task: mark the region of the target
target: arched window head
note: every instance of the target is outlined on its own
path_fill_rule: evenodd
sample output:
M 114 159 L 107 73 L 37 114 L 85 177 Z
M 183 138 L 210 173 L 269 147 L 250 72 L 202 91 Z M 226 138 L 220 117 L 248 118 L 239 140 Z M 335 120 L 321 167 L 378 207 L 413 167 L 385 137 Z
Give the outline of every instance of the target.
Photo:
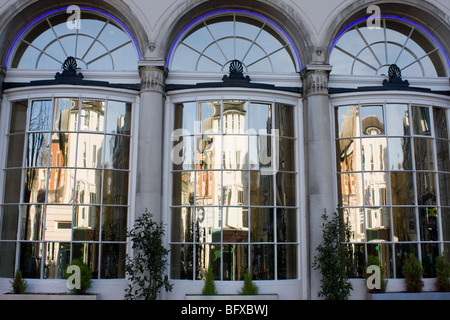
M 286 73 L 295 72 L 300 69 L 299 56 L 292 42 L 283 30 L 267 19 L 257 14 L 239 10 L 225 10 L 206 15 L 194 21 L 181 32 L 171 49 L 168 60 L 170 70 L 185 71 L 224 72 L 228 71 L 230 63 L 235 59 L 242 63 L 245 72 Z
M 344 29 L 335 40 L 331 49 L 330 64 L 333 65 L 333 74 L 361 75 L 388 75 L 388 69 L 390 65 L 395 64 L 399 67 L 404 77 L 441 77 L 446 76 L 449 62 L 441 46 L 431 34 L 422 27 L 411 21 L 402 18 L 391 16 L 381 16 L 377 28 L 368 25 L 367 18 L 359 20 Z
M 17 37 L 9 53 L 7 64 L 9 68 L 52 70 L 59 70 L 66 59 L 70 56 L 75 57 L 78 67 L 84 70 L 136 70 L 140 57 L 138 47 L 130 32 L 119 20 L 108 14 L 95 9 L 74 7 L 80 11 L 73 11 L 66 8 L 55 10 L 40 17 L 29 24 Z

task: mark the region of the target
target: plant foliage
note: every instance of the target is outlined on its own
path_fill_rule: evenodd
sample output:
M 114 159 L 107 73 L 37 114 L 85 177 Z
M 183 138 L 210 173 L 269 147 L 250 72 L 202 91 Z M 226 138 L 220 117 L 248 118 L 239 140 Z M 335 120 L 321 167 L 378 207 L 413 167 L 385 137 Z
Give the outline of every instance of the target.
M 73 259 L 71 265 L 79 266 L 80 270 L 80 289 L 74 288 L 70 290 L 71 294 L 78 295 L 84 295 L 88 292 L 86 291 L 91 287 L 92 279 L 92 273 L 88 266 L 81 261 L 77 259 Z M 65 271 L 64 270 L 64 275 L 65 279 L 67 279 L 73 274 L 67 272 L 67 267 Z
M 405 262 L 402 268 L 402 272 L 405 277 L 406 288 L 408 292 L 421 292 L 424 285 L 423 280 L 422 282 L 423 269 L 419 261 L 415 255 L 411 253 L 405 260 Z
M 344 223 L 343 218 L 334 212 L 334 216 L 330 220 L 325 210 L 321 217 L 324 221 L 322 226 L 323 230 L 323 242 L 316 248 L 317 254 L 314 258 L 313 265 L 314 269 L 320 269 L 322 276 L 322 280 L 321 291 L 317 294 L 327 300 L 347 300 L 351 293 L 353 287 L 349 280 L 348 274 L 351 263 L 348 246 L 344 243 L 351 233 L 348 221 Z
M 130 282 L 125 292 L 125 298 L 128 300 L 156 300 L 160 291 L 163 286 L 166 291 L 171 291 L 173 286 L 169 282 L 165 272 L 167 265 L 167 256 L 170 251 L 163 246 L 163 239 L 165 232 L 163 225 L 153 221 L 152 216 L 149 212 L 145 212 L 142 216 L 136 219 L 134 227 L 128 234 L 131 239 L 134 254 L 133 259 L 127 254 L 126 271 Z
M 445 255 L 436 258 L 436 274 L 437 278 L 436 280 L 436 284 L 439 291 L 447 292 L 450 291 L 450 264 L 448 260 L 446 259 Z
M 27 286 L 27 282 L 22 278 L 22 274 L 20 270 L 18 270 L 15 274 L 14 280 L 12 281 L 10 281 L 12 288 L 12 292 L 15 294 L 24 294 L 26 290 Z
M 210 267 L 209 267 L 206 273 L 205 281 L 204 286 L 202 290 L 202 295 L 217 295 L 217 293 L 214 281 L 214 273 L 212 268 Z
M 377 256 L 369 255 L 368 258 L 366 266 L 366 271 L 369 266 L 374 265 L 379 266 L 381 275 L 380 280 L 380 289 L 368 289 L 369 294 L 370 293 L 383 293 L 386 291 L 387 285 L 387 281 L 384 276 L 385 270 L 383 266 L 381 264 Z M 366 273 L 366 281 L 369 276 L 371 276 Z
M 257 286 L 252 280 L 252 274 L 247 270 L 244 277 L 244 283 L 242 289 L 239 293 L 241 295 L 257 295 L 259 290 Z

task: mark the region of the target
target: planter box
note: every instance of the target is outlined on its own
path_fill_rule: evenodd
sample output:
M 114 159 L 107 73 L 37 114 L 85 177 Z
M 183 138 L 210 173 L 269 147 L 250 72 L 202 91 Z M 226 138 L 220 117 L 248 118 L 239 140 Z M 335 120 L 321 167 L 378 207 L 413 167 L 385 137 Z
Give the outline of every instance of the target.
M 27 293 L 23 294 L 2 294 L 2 300 L 97 300 L 97 295 L 95 294 L 81 295 L 59 294 L 32 293 Z
M 371 294 L 371 299 L 374 300 L 450 300 L 450 292 L 420 292 L 416 293 L 402 292 L 391 292 L 388 293 Z
M 188 300 L 256 300 L 279 300 L 279 298 L 278 294 L 266 294 L 250 295 L 226 294 L 210 295 L 190 294 L 186 294 L 185 299 Z

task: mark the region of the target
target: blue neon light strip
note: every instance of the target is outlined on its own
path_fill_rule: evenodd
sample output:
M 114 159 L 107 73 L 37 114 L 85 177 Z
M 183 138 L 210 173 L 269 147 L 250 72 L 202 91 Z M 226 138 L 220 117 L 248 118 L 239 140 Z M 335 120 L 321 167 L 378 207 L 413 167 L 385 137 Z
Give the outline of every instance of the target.
M 358 20 L 354 22 L 348 26 L 342 31 L 339 34 L 334 40 L 330 49 L 330 54 L 333 49 L 336 43 L 340 38 L 348 29 L 361 22 L 369 19 L 370 18 L 386 18 L 404 21 L 418 28 L 431 38 L 440 49 L 445 58 L 446 59 L 449 71 L 450 71 L 450 61 L 444 50 L 440 44 L 433 35 L 421 26 L 409 20 L 399 17 L 386 15 L 382 15 L 380 16 L 372 16 L 363 18 Z
M 223 13 L 230 13 L 228 12 L 237 13 L 242 13 L 252 15 L 264 20 L 277 28 L 285 37 L 289 42 L 291 46 L 295 53 L 297 60 L 299 70 L 301 70 L 301 63 L 298 51 L 297 51 L 295 46 L 288 35 L 278 26 L 270 20 L 265 17 L 255 13 L 247 11 L 241 10 L 233 10 L 229 9 L 231 10 L 226 10 L 216 11 L 205 15 L 201 17 L 196 19 L 183 29 L 177 37 L 172 46 L 169 53 L 167 60 L 168 64 L 171 62 L 171 58 L 174 50 L 180 39 L 185 33 L 189 29 L 195 24 L 200 21 L 212 15 Z
M 42 19 L 50 15 L 63 11 L 67 11 L 67 8 L 60 8 L 47 13 L 34 20 L 25 27 L 16 38 L 11 47 L 8 54 L 6 61 L 6 66 L 8 66 L 11 55 L 17 43 L 25 32 L 33 25 Z M 80 7 L 81 10 L 90 11 L 96 12 L 106 16 L 112 19 L 120 25 L 128 34 L 131 38 L 135 46 L 138 55 L 138 59 L 141 60 L 140 50 L 133 36 L 127 27 L 113 16 L 100 10 L 95 9 L 86 7 Z

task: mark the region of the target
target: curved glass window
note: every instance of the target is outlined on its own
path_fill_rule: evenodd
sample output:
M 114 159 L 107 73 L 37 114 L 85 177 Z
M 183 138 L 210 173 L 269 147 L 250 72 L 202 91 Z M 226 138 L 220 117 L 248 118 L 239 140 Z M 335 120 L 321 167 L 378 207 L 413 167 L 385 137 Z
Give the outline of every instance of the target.
M 32 69 L 42 69 L 59 70 L 64 61 L 70 56 L 74 57 L 77 61 L 78 67 L 84 70 L 136 70 L 139 54 L 135 41 L 128 30 L 118 20 L 107 14 L 88 8 L 81 8 L 79 24 L 71 23 L 71 14 L 66 13 L 66 9 L 57 10 L 47 14 L 34 21 L 24 29 L 16 40 L 8 58 L 8 64 L 9 68 Z
M 391 278 L 403 278 L 402 266 L 408 254 L 413 253 L 419 258 L 424 269 L 423 277 L 430 278 L 436 277 L 435 260 L 438 255 L 448 251 L 450 244 L 449 214 L 450 210 L 449 180 L 450 182 L 448 119 L 446 109 L 439 107 L 407 103 L 384 103 L 380 104 L 344 105 L 335 108 L 336 129 L 337 179 L 338 201 L 350 223 L 352 235 L 350 240 L 354 265 L 352 276 L 363 277 L 367 259 L 377 258 L 385 269 L 385 276 Z
M 281 29 L 268 20 L 258 15 L 249 12 L 228 10 L 220 13 L 211 14 L 198 19 L 187 27 L 183 33 L 179 36 L 170 53 L 169 61 L 171 70 L 190 71 L 212 71 L 221 72 L 228 71 L 229 63 L 236 59 L 242 62 L 246 72 L 288 73 L 297 71 L 298 56 L 292 43 Z
M 237 99 L 180 103 L 175 106 L 175 129 L 172 139 L 174 143 L 172 154 L 173 161 L 170 241 L 171 249 L 171 279 L 203 280 L 207 269 L 212 267 L 216 280 L 243 280 L 246 268 L 252 273 L 255 280 L 297 279 L 298 275 L 297 186 L 297 170 L 294 158 L 296 141 L 293 123 L 294 106 L 284 104 Z
M 332 74 L 363 75 L 388 75 L 388 69 L 390 65 L 395 64 L 399 66 L 403 76 L 416 77 L 446 77 L 448 60 L 439 44 L 426 30 L 414 23 L 401 18 L 391 17 L 381 17 L 379 28 L 368 28 L 366 19 L 358 21 L 345 29 L 334 42 L 331 53 L 330 62 L 333 67 Z
M 126 235 L 129 203 L 128 194 L 129 187 L 131 128 L 131 103 L 120 101 L 61 97 L 55 98 L 17 101 L 11 104 L 10 126 L 7 136 L 7 159 L 4 171 L 5 178 L 2 203 L 0 207 L 0 277 L 12 277 L 15 270 L 20 270 L 25 278 L 50 279 L 64 278 L 64 271 L 71 260 L 78 259 L 88 265 L 94 278 L 123 278 L 125 274 Z

